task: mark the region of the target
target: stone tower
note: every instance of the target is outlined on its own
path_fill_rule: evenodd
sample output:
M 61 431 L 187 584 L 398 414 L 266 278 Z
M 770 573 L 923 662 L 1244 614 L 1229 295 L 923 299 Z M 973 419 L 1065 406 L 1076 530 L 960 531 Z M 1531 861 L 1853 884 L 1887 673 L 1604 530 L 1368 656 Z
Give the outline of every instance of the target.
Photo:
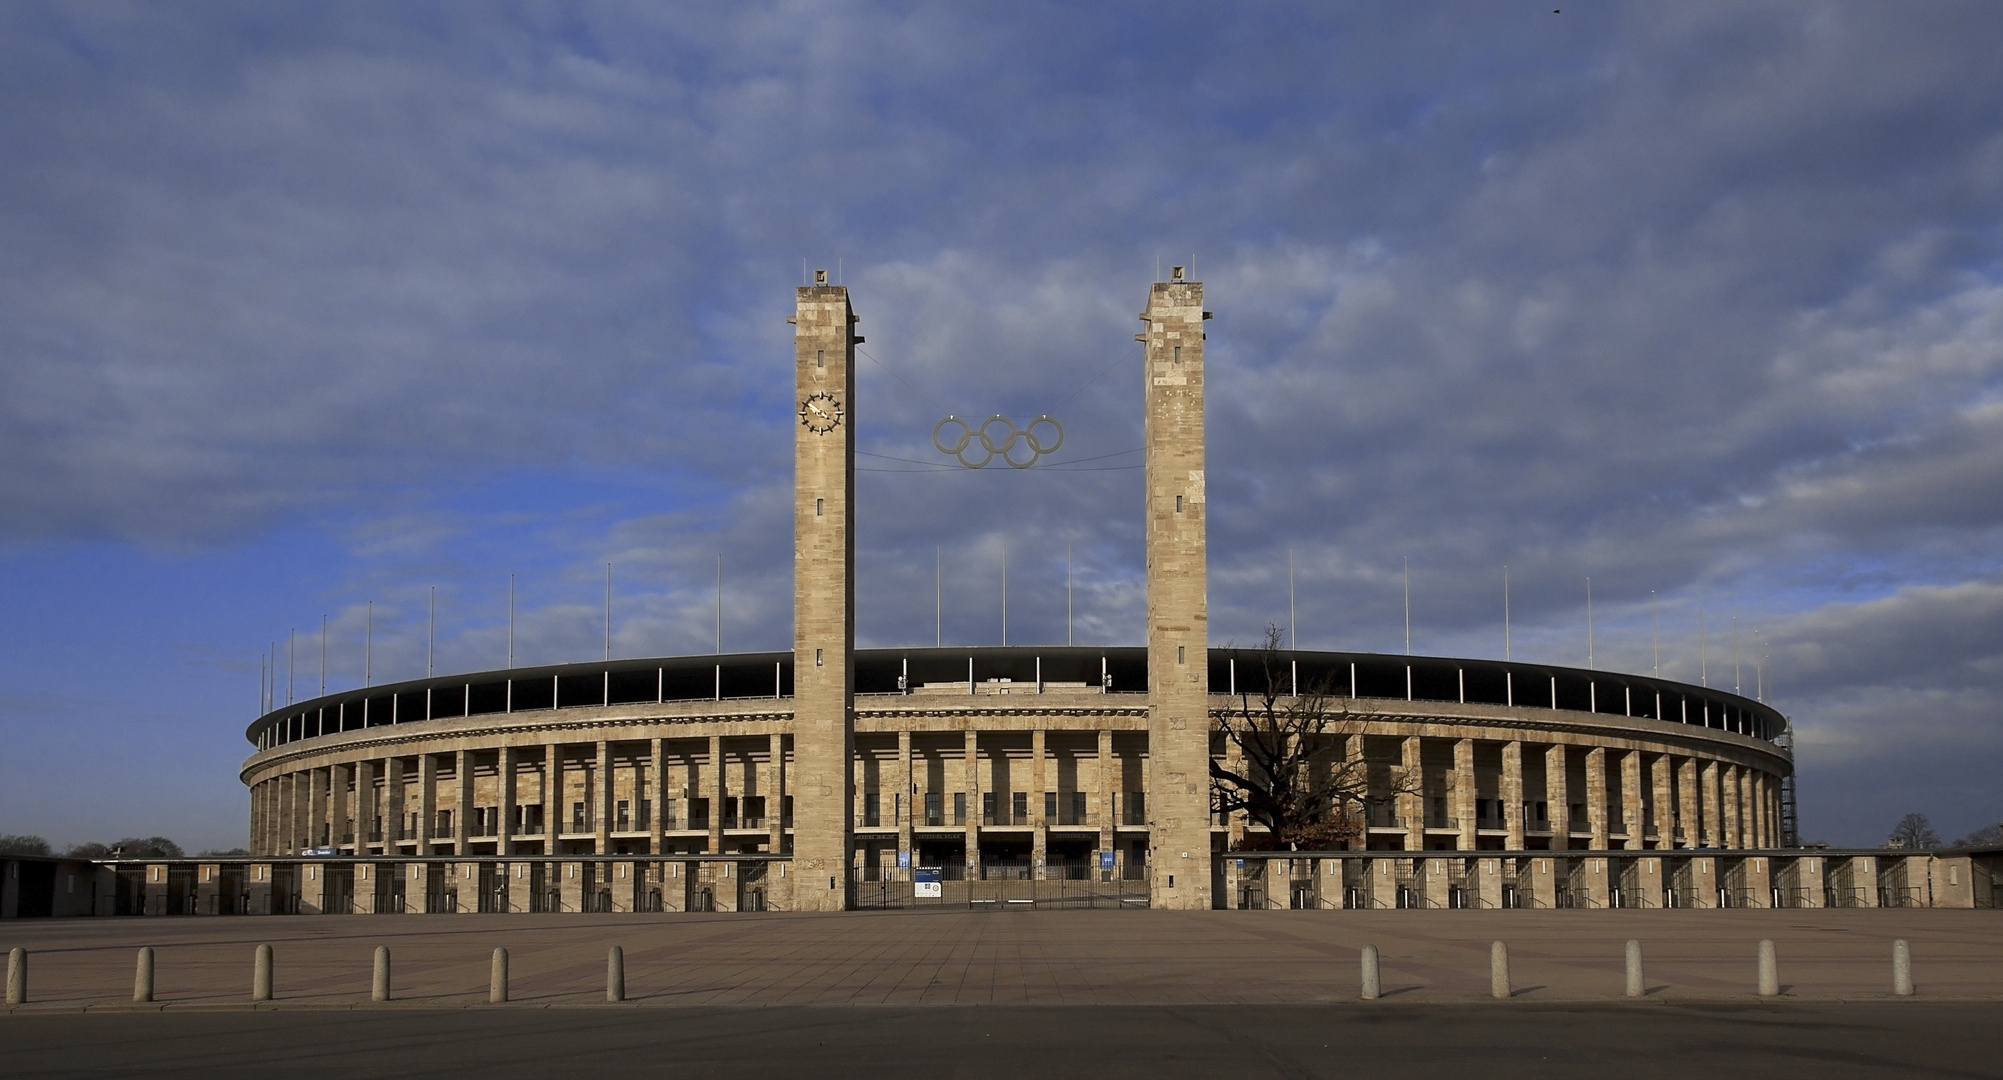
M 1207 550 L 1205 521 L 1204 320 L 1201 284 L 1185 281 L 1183 268 L 1175 267 L 1170 282 L 1153 284 L 1143 321 L 1148 329 L 1137 338 L 1145 343 L 1145 446 L 1147 615 L 1149 694 L 1148 816 L 1152 907 L 1173 909 L 1206 909 L 1212 905 L 1208 722 Z
M 845 287 L 826 285 L 826 271 L 815 271 L 815 285 L 797 289 L 796 324 L 795 597 L 794 696 L 795 732 L 788 788 L 794 798 L 794 903 L 796 910 L 842 910 L 849 906 L 849 866 L 853 840 L 851 767 L 854 725 L 854 668 L 853 397 L 854 317 Z

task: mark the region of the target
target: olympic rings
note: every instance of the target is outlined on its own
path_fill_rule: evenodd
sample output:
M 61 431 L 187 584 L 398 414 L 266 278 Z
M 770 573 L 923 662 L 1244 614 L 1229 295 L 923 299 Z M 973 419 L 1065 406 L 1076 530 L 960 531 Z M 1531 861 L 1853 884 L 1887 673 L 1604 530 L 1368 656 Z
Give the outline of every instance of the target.
M 1043 414 L 1020 429 L 1007 417 L 997 414 L 978 425 L 972 425 L 951 414 L 934 426 L 933 438 L 935 448 L 943 454 L 956 457 L 965 468 L 982 469 L 998 456 L 1013 468 L 1024 469 L 1034 465 L 1043 456 L 1054 453 L 1064 442 L 1064 431 L 1059 422 Z M 1034 433 L 1039 425 L 1047 425 L 1055 431 L 1054 439 L 1047 444 Z M 959 426 L 960 434 L 956 440 L 941 440 L 941 432 L 950 424 Z M 977 461 L 967 459 L 966 451 L 977 438 L 983 456 Z M 989 430 L 998 424 L 1008 427 L 1006 437 L 997 442 Z M 1019 443 L 1026 448 L 1028 457 L 1020 461 L 1012 452 Z

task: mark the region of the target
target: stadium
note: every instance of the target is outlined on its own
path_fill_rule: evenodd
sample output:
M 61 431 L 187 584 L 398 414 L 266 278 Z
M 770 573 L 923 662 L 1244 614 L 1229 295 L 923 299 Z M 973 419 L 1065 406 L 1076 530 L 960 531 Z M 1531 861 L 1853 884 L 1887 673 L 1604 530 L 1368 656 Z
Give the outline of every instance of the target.
M 794 642 L 791 651 L 621 660 L 452 675 L 350 690 L 275 709 L 249 725 L 250 856 L 233 860 L 9 861 L 0 914 L 428 913 L 759 910 L 826 911 L 927 904 L 1205 908 L 1548 908 L 1993 906 L 1996 867 L 1972 858 L 1795 847 L 1790 724 L 1775 708 L 1733 693 L 1651 677 L 1517 662 L 1361 653 L 1212 649 L 1208 629 L 1202 286 L 1176 270 L 1151 287 L 1143 323 L 1147 630 L 1141 646 L 856 649 L 854 627 L 854 309 L 822 271 L 795 296 Z M 1244 722 L 1263 707 L 1307 722 L 1285 738 L 1302 776 L 1346 779 L 1316 788 L 1312 845 L 1218 796 L 1217 776 L 1279 776 Z
M 247 728 L 250 856 L 234 859 L 8 860 L 0 914 L 240 914 L 842 910 L 930 904 L 1260 909 L 1994 906 L 1997 868 L 1987 856 L 1796 847 L 1790 722 L 1769 705 L 1726 691 L 1651 677 L 1491 659 L 1210 647 L 1208 622 L 1202 286 L 1175 269 L 1143 310 L 1147 641 L 1123 646 L 857 649 L 854 630 L 854 314 L 847 290 L 818 273 L 795 297 L 794 635 L 791 651 L 615 660 L 459 674 L 353 689 L 274 709 Z M 1272 747 L 1289 748 L 1308 812 L 1281 819 L 1226 798 L 1230 775 L 1279 782 Z M 1246 738 L 1254 715 L 1299 721 L 1278 743 Z
M 425 909 L 472 903 L 492 910 L 773 905 L 828 909 L 980 891 L 999 901 L 1049 892 L 1184 908 L 1277 902 L 1266 828 L 1212 803 L 1211 763 L 1241 767 L 1224 721 L 1264 691 L 1295 701 L 1307 685 L 1334 718 L 1311 735 L 1323 763 L 1355 775 L 1342 859 L 1287 859 L 1286 902 L 1298 905 L 1600 903 L 1715 903 L 1720 886 L 1690 868 L 1598 861 L 1585 879 L 1539 882 L 1528 856 L 1493 858 L 1486 874 L 1465 859 L 1390 860 L 1372 877 L 1384 853 L 1741 851 L 1779 848 L 1789 839 L 1791 759 L 1784 716 L 1746 697 L 1657 679 L 1498 661 L 1316 652 L 1246 654 L 1209 648 L 1204 476 L 1204 296 L 1179 268 L 1152 287 L 1137 339 L 1145 348 L 1148 640 L 1144 647 L 855 650 L 853 626 L 853 364 L 858 320 L 845 289 L 818 277 L 796 296 L 795 623 L 792 652 L 647 659 L 477 673 L 352 690 L 277 710 L 249 727 L 252 851 L 261 856 L 414 860 L 369 901 L 414 908 L 410 880 L 425 879 Z M 447 861 L 478 860 L 478 882 L 452 874 Z
M 246 766 L 254 854 L 536 863 L 568 856 L 751 856 L 754 879 L 794 849 L 793 654 L 761 653 L 565 665 L 413 681 L 331 695 L 262 716 L 246 733 L 258 749 Z M 1376 852 L 1656 851 L 1781 848 L 1785 784 L 1791 767 L 1782 715 L 1745 697 L 1675 682 L 1521 663 L 1321 652 L 1280 653 L 1286 682 L 1327 686 L 1345 719 L 1327 752 L 1364 758 L 1371 810 L 1355 849 Z M 1149 865 L 1148 653 L 1142 647 L 866 650 L 856 654 L 850 875 L 859 898 L 879 882 L 909 882 L 913 868 L 938 868 L 944 881 L 1147 881 Z M 1262 654 L 1215 650 L 1208 661 L 1208 712 L 1217 717 L 1267 688 Z M 1236 850 L 1258 828 L 1241 814 L 1210 818 L 1207 853 Z M 524 882 L 491 906 L 542 908 L 551 887 Z M 1226 898 L 1229 857 L 1207 858 L 1214 904 Z M 671 887 L 657 870 L 634 904 Z M 668 906 L 691 904 L 691 878 Z M 1400 769 L 1417 780 L 1394 791 Z M 582 894 L 614 887 L 579 882 Z

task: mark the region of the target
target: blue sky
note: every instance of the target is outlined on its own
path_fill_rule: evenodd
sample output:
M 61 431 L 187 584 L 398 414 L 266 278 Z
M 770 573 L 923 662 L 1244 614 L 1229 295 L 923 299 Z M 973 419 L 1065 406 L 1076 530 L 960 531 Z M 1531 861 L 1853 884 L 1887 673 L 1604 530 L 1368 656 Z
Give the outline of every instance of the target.
M 1302 646 L 1402 650 L 1401 568 L 1410 559 L 1415 650 L 1499 656 L 1506 564 L 1517 658 L 1586 662 L 1585 578 L 1592 577 L 1597 664 L 1698 678 L 1700 607 L 1712 684 L 1765 682 L 1799 729 L 1804 833 L 1841 844 L 1876 843 L 1903 812 L 1925 811 L 1949 838 L 1998 820 L 2003 668 L 2003 230 L 2003 12 L 1983 3 L 1545 6 L 1490 1 L 1438 5 L 402 4 L 9 4 L 0 11 L 0 609 L 0 827 L 69 842 L 162 831 L 195 848 L 242 843 L 246 803 L 236 780 L 265 651 L 297 631 L 296 692 L 317 691 L 323 617 L 331 687 L 356 685 L 371 604 L 375 679 L 421 675 L 434 587 L 441 671 L 504 663 L 509 574 L 517 580 L 517 660 L 537 664 L 600 655 L 605 564 L 614 565 L 613 650 L 639 656 L 713 649 L 715 556 L 725 553 L 726 649 L 782 648 L 789 639 L 790 289 L 824 266 L 852 289 L 870 356 L 859 373 L 859 633 L 866 644 L 930 643 L 935 552 L 945 568 L 948 643 L 999 641 L 1001 555 L 1008 553 L 1011 642 L 1062 641 L 1066 550 L 1075 565 L 1079 641 L 1139 641 L 1139 393 L 1131 339 L 1155 267 L 1194 261 L 1210 303 L 1212 599 L 1216 641 L 1248 643 L 1286 615 L 1286 553 L 1294 552 Z M 1049 412 L 1066 425 L 1065 468 L 969 472 L 922 465 L 939 415 Z

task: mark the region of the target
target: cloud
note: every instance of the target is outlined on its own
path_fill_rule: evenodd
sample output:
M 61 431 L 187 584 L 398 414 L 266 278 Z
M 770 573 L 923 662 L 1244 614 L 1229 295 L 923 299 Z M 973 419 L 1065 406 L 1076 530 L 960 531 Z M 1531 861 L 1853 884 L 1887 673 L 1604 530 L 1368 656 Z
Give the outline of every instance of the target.
M 1009 553 L 1011 640 L 1062 640 L 1107 640 L 1139 637 L 1139 555 L 1138 390 L 1128 353 L 1155 264 L 1194 261 L 1211 306 L 1210 497 L 1215 637 L 1249 642 L 1285 614 L 1290 549 L 1304 645 L 1401 649 L 1403 560 L 1411 559 L 1416 640 L 1424 649 L 1499 652 L 1500 567 L 1509 564 L 1517 655 L 1583 658 L 1583 578 L 1592 576 L 1607 654 L 1637 664 L 1650 595 L 1675 623 L 1665 664 L 1692 673 L 1696 607 L 1769 633 L 1784 695 L 1800 692 L 1805 764 L 1881 748 L 1864 716 L 1906 704 L 1950 719 L 1903 732 L 1914 752 L 1950 752 L 1982 739 L 1986 660 L 1945 671 L 1918 646 L 1929 618 L 1980 638 L 1997 534 L 2003 76 L 1986 54 L 2003 17 L 1979 7 L 1608 5 L 1563 17 L 1491 3 L 1419 9 L 981 8 L 772 3 L 657 13 L 623 6 L 283 10 L 229 6 L 8 7 L 0 22 L 0 540 L 13 545 L 123 544 L 179 551 L 247 550 L 285 528 L 341 538 L 318 595 L 272 603 L 274 625 L 382 599 L 391 672 L 414 664 L 413 606 L 434 581 L 450 601 L 440 662 L 486 665 L 505 649 L 503 581 L 523 579 L 517 646 L 554 659 L 603 650 L 594 582 L 614 562 L 618 650 L 712 648 L 713 555 L 727 552 L 727 641 L 774 648 L 788 641 L 788 294 L 807 259 L 849 283 L 868 339 L 853 416 L 873 470 L 859 474 L 860 633 L 871 643 L 998 640 L 1001 552 Z M 1061 418 L 1071 471 L 924 471 L 942 413 Z M 1942 677 L 1910 681 L 1886 650 Z

